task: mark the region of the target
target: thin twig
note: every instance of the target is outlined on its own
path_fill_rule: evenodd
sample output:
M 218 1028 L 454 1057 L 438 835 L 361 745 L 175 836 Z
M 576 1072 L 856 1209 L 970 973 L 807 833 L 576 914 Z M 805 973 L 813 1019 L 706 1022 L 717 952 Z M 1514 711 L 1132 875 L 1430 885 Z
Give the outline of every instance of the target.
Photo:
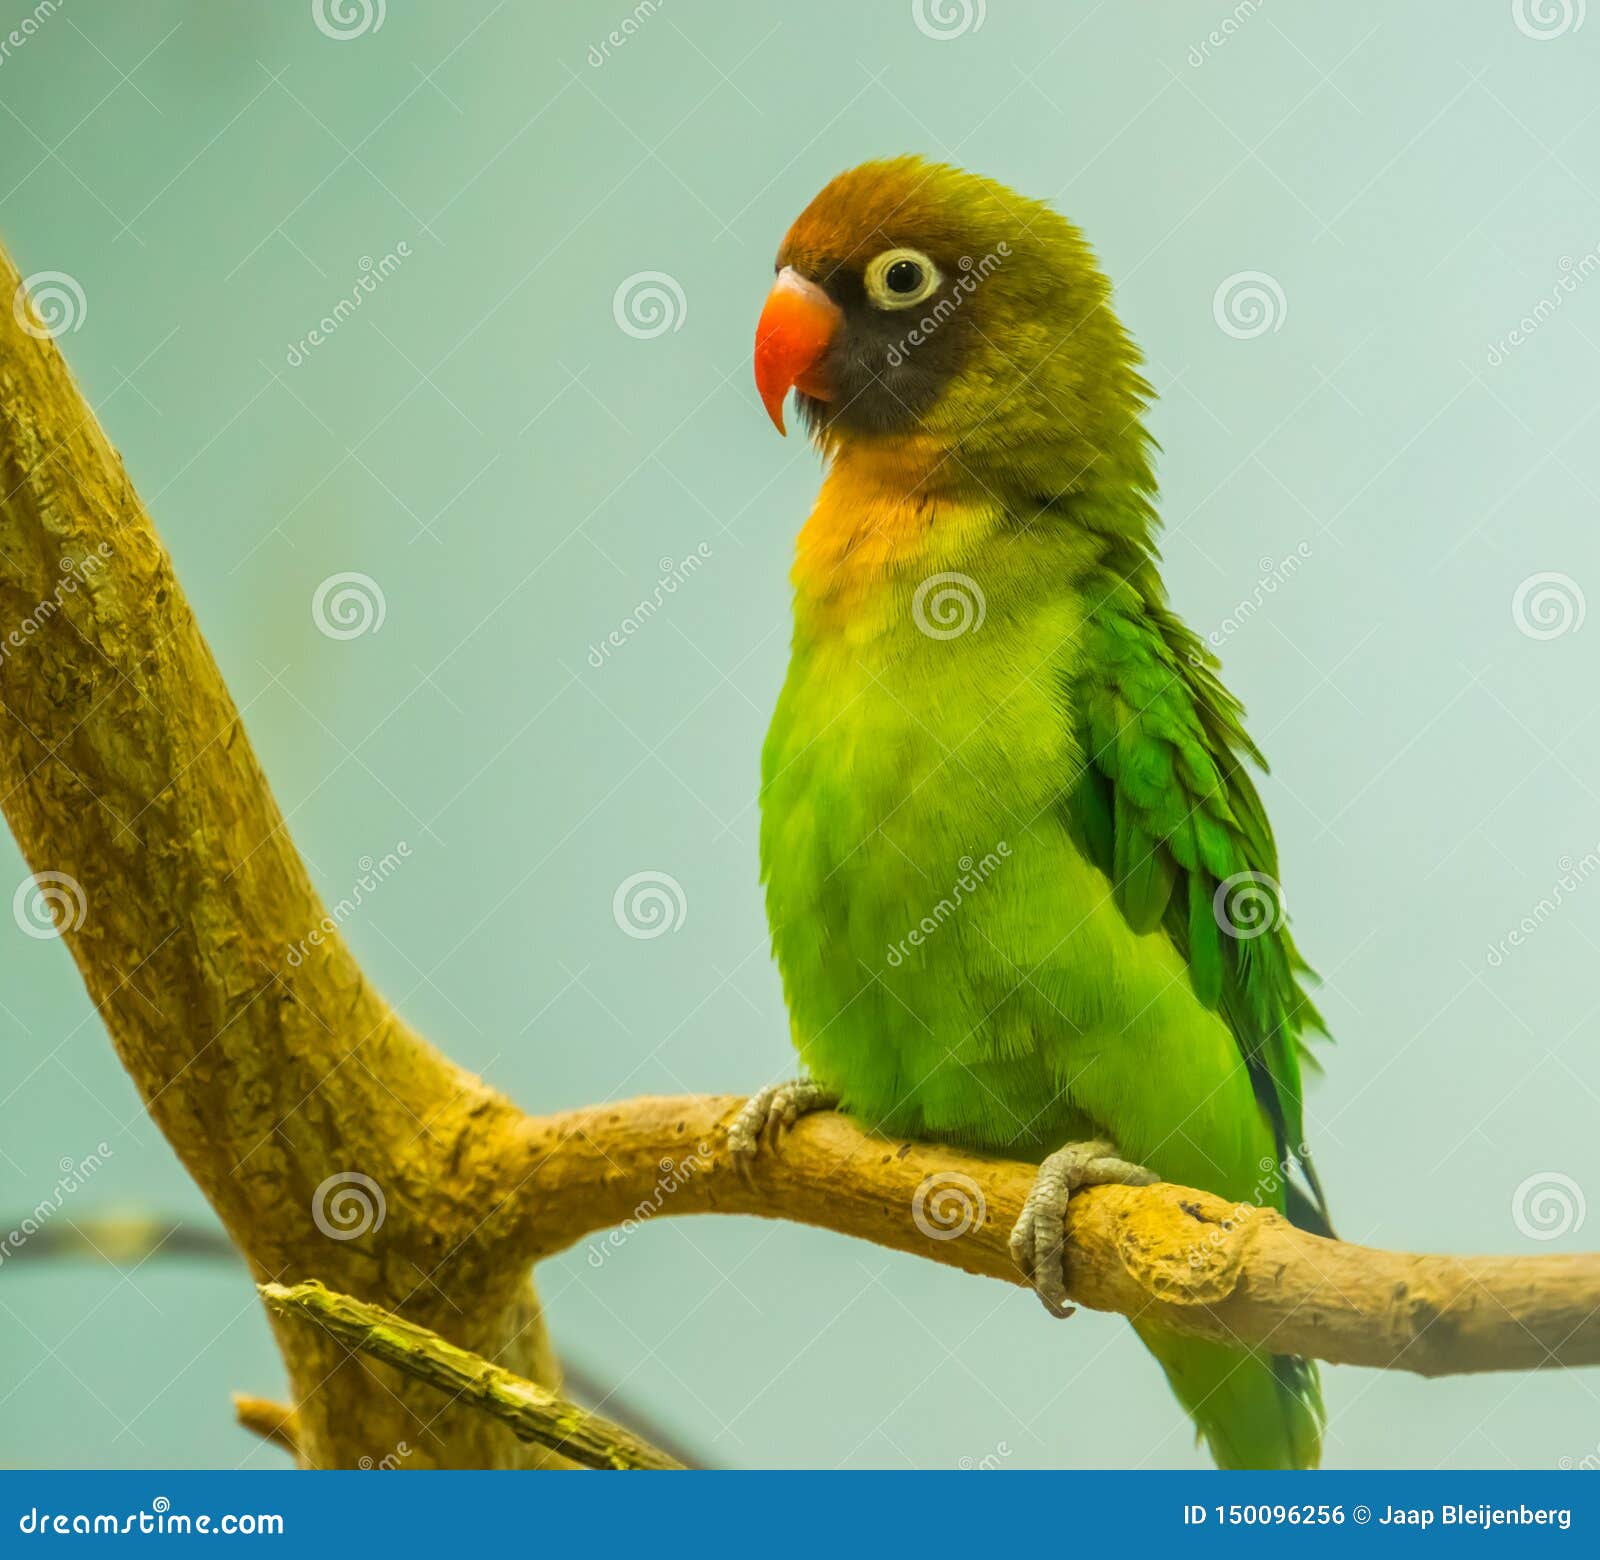
M 620 1427 L 475 1354 L 459 1348 L 433 1332 L 381 1308 L 309 1281 L 289 1286 L 269 1282 L 258 1287 L 268 1310 L 276 1315 L 302 1317 L 354 1350 L 367 1354 L 455 1397 L 470 1402 L 506 1425 L 521 1440 L 540 1444 L 583 1466 L 597 1470 L 679 1470 L 684 1465 Z
M 238 1391 L 231 1396 L 237 1421 L 241 1426 L 298 1459 L 300 1452 L 296 1411 L 285 1405 Z

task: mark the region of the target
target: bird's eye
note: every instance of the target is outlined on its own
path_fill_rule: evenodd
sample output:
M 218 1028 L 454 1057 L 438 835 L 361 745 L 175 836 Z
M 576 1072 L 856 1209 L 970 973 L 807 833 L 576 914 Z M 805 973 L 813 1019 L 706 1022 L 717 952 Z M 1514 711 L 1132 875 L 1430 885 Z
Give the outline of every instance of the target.
M 923 281 L 923 270 L 917 262 L 902 259 L 890 266 L 885 273 L 885 283 L 889 290 L 895 294 L 904 295 L 915 292 Z
M 938 288 L 940 277 L 937 268 L 927 256 L 913 249 L 897 248 L 878 255 L 868 264 L 865 274 L 865 286 L 869 298 L 876 307 L 884 309 L 902 309 L 922 302 Z

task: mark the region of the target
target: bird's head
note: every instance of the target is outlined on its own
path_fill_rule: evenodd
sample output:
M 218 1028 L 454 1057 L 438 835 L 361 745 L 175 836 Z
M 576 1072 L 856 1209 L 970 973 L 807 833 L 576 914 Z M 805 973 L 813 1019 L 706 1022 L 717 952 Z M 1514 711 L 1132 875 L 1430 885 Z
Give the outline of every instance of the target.
M 1109 285 L 1078 230 L 1049 207 L 985 178 L 912 156 L 864 164 L 833 179 L 791 226 L 776 257 L 777 278 L 756 328 L 755 377 L 762 402 L 781 433 L 785 396 L 795 389 L 801 417 L 827 451 L 916 445 L 954 476 L 963 470 L 988 486 L 1000 467 L 1036 492 L 1060 492 L 1119 475 L 1147 480 L 1146 439 L 1138 418 L 1149 390 L 1138 372 L 1138 354 L 1109 307 Z

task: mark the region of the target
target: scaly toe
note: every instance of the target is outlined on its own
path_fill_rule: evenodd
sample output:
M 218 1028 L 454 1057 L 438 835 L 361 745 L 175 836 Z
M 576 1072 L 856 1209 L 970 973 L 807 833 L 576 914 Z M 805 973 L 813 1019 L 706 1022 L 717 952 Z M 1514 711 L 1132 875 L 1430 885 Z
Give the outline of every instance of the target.
M 1026 1204 L 1023 1212 L 1010 1232 L 1009 1248 L 1012 1259 L 1029 1284 L 1033 1283 L 1034 1244 L 1028 1206 Z
M 794 1125 L 801 1115 L 834 1106 L 838 1097 L 807 1079 L 798 1079 L 783 1084 L 767 1086 L 745 1102 L 728 1128 L 727 1147 L 737 1167 L 746 1179 L 750 1178 L 753 1165 L 763 1146 L 776 1151 L 781 1130 Z
M 1042 1175 L 1027 1203 L 1015 1233 L 1027 1254 L 1027 1261 L 1022 1265 L 1041 1303 L 1052 1316 L 1062 1319 L 1073 1314 L 1073 1308 L 1068 1304 L 1064 1259 L 1064 1221 L 1070 1194 L 1065 1185 Z
M 1056 1317 L 1072 1316 L 1074 1309 L 1068 1302 L 1065 1268 L 1064 1224 L 1071 1194 L 1081 1187 L 1103 1184 L 1149 1185 L 1159 1179 L 1152 1171 L 1119 1158 L 1112 1144 L 1099 1140 L 1067 1145 L 1043 1161 L 1010 1240 L 1011 1255 L 1047 1310 Z
M 747 1176 L 760 1147 L 761 1139 L 768 1120 L 772 1101 L 777 1092 L 777 1086 L 771 1086 L 760 1091 L 745 1102 L 728 1128 L 727 1147 L 740 1171 Z
M 1009 1249 L 1014 1262 L 1046 1308 L 1053 1316 L 1062 1317 L 1072 1314 L 1066 1303 L 1063 1243 L 1064 1218 L 1070 1193 L 1065 1183 L 1048 1162 L 1041 1169 L 1009 1238 Z

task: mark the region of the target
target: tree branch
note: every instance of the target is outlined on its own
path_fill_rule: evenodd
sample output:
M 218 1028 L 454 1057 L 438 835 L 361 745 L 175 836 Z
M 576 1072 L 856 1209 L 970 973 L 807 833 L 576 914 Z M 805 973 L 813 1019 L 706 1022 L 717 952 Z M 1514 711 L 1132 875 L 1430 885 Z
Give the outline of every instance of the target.
M 329 1290 L 313 1280 L 290 1287 L 272 1283 L 258 1286 L 270 1313 L 303 1318 L 353 1350 L 368 1354 L 435 1388 L 473 1404 L 505 1424 L 519 1439 L 540 1444 L 587 1468 L 617 1470 L 678 1470 L 683 1465 L 624 1429 L 386 1310 Z
M 1210 1337 L 1340 1363 L 1406 1370 L 1426 1376 L 1600 1363 L 1600 1256 L 1456 1257 L 1395 1253 L 1309 1235 L 1268 1209 L 1235 1206 L 1201 1190 L 1159 1185 L 1096 1188 L 1073 1197 L 1067 1223 L 1068 1280 L 1076 1302 Z M 802 1118 L 775 1153 L 764 1149 L 748 1180 L 734 1167 L 725 1148 L 726 1126 L 743 1101 L 732 1097 L 645 1098 L 527 1121 L 524 1126 L 529 1194 L 520 1234 L 531 1257 L 545 1257 L 597 1233 L 662 1215 L 733 1213 L 782 1218 L 826 1228 L 992 1278 L 1020 1283 L 1006 1244 L 1036 1169 L 936 1145 L 898 1142 L 871 1135 L 833 1111 Z
M 365 979 L 336 930 L 296 966 L 287 952 L 326 919 L 212 657 L 126 471 L 27 301 L 10 258 L 0 251 L 0 623 L 0 801 L 40 887 L 30 908 L 45 927 L 52 908 L 91 996 L 148 1108 L 259 1277 L 320 1276 L 353 1293 L 376 1295 L 425 1321 L 450 1319 L 464 1342 L 553 1387 L 560 1381 L 525 1269 L 504 1260 L 497 1211 L 519 1113 L 416 1036 Z M 363 1447 L 409 1441 L 419 1463 L 474 1467 L 527 1463 L 531 1453 L 483 1415 L 439 1407 L 414 1384 L 341 1368 L 344 1355 L 316 1333 L 284 1348 L 300 1418 L 301 1453 L 313 1467 L 352 1462 Z M 329 1223 L 329 1204 L 349 1209 L 366 1176 L 382 1197 L 360 1238 Z M 447 1296 L 474 1296 L 465 1320 Z
M 233 1393 L 232 1398 L 236 1419 L 240 1425 L 298 1460 L 300 1456 L 297 1416 L 295 1410 L 285 1405 L 244 1393 Z

